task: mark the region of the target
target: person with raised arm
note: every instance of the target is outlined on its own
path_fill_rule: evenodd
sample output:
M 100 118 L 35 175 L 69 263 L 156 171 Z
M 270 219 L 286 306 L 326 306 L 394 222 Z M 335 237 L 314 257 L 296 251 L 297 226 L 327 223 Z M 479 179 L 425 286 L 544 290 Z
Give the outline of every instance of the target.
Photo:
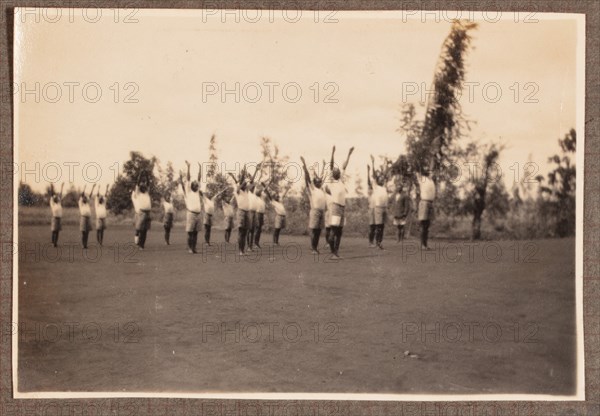
M 165 244 L 170 246 L 170 233 L 173 226 L 174 218 L 174 208 L 171 197 L 171 195 L 168 191 L 162 198 L 162 205 L 164 213 L 163 218 L 164 236 Z
M 342 259 L 339 255 L 339 249 L 341 241 L 345 219 L 345 209 L 347 190 L 344 180 L 344 174 L 355 147 L 351 147 L 341 169 L 335 166 L 334 158 L 335 150 L 335 145 L 332 151 L 330 166 L 332 174 L 332 182 L 325 185 L 325 192 L 331 195 L 332 199 L 331 208 L 331 236 L 329 242 L 332 255 L 334 259 Z
M 322 188 L 322 178 L 315 173 L 314 177 L 311 182 L 310 173 L 306 164 L 305 159 L 301 156 L 300 158 L 302 162 L 305 180 L 306 190 L 310 205 L 308 227 L 311 231 L 311 237 L 310 241 L 312 254 L 319 254 L 318 246 L 321 232 L 325 224 L 325 213 L 327 206 L 327 200 L 326 195 Z
M 224 239 L 226 243 L 229 243 L 234 221 L 235 210 L 233 205 L 235 202 L 235 198 L 236 197 L 232 196 L 231 200 L 228 202 L 224 200 L 221 201 L 224 217 Z
M 197 245 L 197 238 L 200 227 L 200 217 L 202 210 L 202 201 L 200 191 L 201 170 L 199 171 L 197 180 L 191 181 L 190 164 L 186 159 L 187 171 L 185 182 L 182 174 L 180 171 L 179 181 L 183 190 L 186 208 L 186 226 L 188 251 L 191 255 L 197 253 L 196 249 Z
M 393 223 L 397 228 L 397 238 L 396 242 L 399 243 L 403 241 L 405 236 L 405 227 L 407 218 L 410 212 L 411 207 L 411 203 L 409 195 L 407 190 L 404 184 L 400 184 L 397 189 L 397 193 L 394 197 L 393 206 L 393 212 L 394 218 Z
M 132 192 L 131 197 L 135 212 L 134 219 L 135 236 L 134 239 L 135 244 L 142 250 L 144 250 L 147 236 L 147 233 L 151 226 L 151 220 L 150 216 L 151 210 L 151 200 L 149 192 L 149 182 L 147 172 L 140 172 L 137 179 L 136 184 Z
M 245 252 L 247 237 L 247 233 L 249 222 L 249 207 L 247 183 L 246 166 L 244 166 L 239 176 L 239 182 L 231 172 L 229 174 L 236 184 L 236 189 L 234 196 L 237 207 L 238 244 L 239 254 L 241 256 L 247 255 Z
M 61 184 L 60 194 L 56 194 L 54 188 L 53 184 L 51 182 L 50 187 L 50 200 L 49 202 L 51 210 L 52 215 L 51 226 L 51 239 L 53 247 L 57 247 L 59 236 L 59 234 L 62 229 L 62 217 L 63 213 L 62 204 L 62 200 L 64 187 L 64 183 Z
M 107 197 L 108 197 L 109 186 L 107 183 L 104 195 L 101 195 L 99 185 L 95 201 L 96 227 L 96 236 L 98 244 L 102 246 L 103 242 L 104 232 L 106 228 L 107 209 L 106 206 Z
M 374 165 L 374 159 L 371 154 L 373 180 L 374 182 L 372 195 L 373 203 L 373 221 L 375 225 L 375 241 L 376 247 L 382 250 L 384 249 L 382 245 L 385 223 L 387 220 L 387 208 L 389 201 L 389 197 L 386 185 L 389 169 L 381 169 L 381 172 L 377 172 Z
M 268 189 L 265 189 L 265 193 L 267 198 L 270 202 L 275 211 L 275 215 L 273 235 L 273 243 L 275 246 L 279 246 L 279 239 L 281 230 L 285 228 L 286 224 L 286 211 L 285 207 L 282 202 L 287 194 L 287 193 L 292 187 L 288 187 L 281 197 L 275 192 L 272 196 L 268 191 Z
M 89 196 L 85 194 L 85 190 L 87 185 L 85 185 L 83 190 L 79 198 L 78 203 L 80 214 L 80 230 L 82 237 L 82 245 L 84 249 L 87 249 L 89 232 L 92 228 L 91 223 L 91 209 L 89 201 L 92 196 L 95 185 L 94 183 L 90 192 Z
M 212 223 L 213 225 L 213 217 L 215 210 L 215 203 L 219 196 L 227 190 L 227 186 L 219 191 L 211 197 L 208 195 L 207 191 L 200 191 L 200 195 L 202 196 L 202 200 L 204 209 L 204 218 L 203 222 L 205 230 L 204 238 L 207 245 L 210 246 Z

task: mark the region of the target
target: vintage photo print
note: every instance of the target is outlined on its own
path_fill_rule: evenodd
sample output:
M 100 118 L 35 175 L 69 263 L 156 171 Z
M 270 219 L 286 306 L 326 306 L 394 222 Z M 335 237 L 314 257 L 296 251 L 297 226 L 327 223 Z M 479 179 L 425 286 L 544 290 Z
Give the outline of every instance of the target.
M 14 10 L 13 86 L 14 120 L 14 241 L 9 254 L 14 259 L 12 340 L 14 397 L 21 398 L 151 397 L 367 400 L 499 400 L 584 401 L 583 306 L 583 194 L 585 15 L 511 12 L 188 9 L 18 8 Z

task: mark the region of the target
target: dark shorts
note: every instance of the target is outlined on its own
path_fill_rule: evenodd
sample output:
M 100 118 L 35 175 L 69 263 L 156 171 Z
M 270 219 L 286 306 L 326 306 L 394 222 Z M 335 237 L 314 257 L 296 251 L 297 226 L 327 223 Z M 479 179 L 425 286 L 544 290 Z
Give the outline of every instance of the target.
M 188 210 L 187 212 L 186 210 L 186 232 L 198 232 L 200 229 L 200 213 L 196 213 Z
M 204 219 L 203 221 L 204 225 L 208 226 L 212 226 L 212 214 L 210 214 L 204 213 Z
M 248 223 L 247 228 L 251 230 L 254 229 L 256 221 L 256 211 L 248 211 Z
M 51 223 L 51 231 L 61 231 L 62 229 L 61 220 L 63 220 L 59 217 L 53 217 Z
M 136 231 L 146 231 L 150 229 L 151 225 L 150 213 L 146 211 L 141 211 L 140 213 L 136 213 L 135 216 L 135 227 Z
M 262 228 L 264 224 L 264 213 L 259 213 L 258 211 L 256 214 L 254 225 L 255 228 Z
M 384 207 L 375 207 L 374 210 L 374 224 L 376 225 L 380 225 L 385 224 L 385 223 L 387 219 L 387 209 Z
M 309 229 L 321 229 L 324 227 L 325 223 L 325 213 L 323 210 L 317 209 L 311 209 L 309 213 Z
M 237 213 L 237 226 L 240 228 L 248 228 L 249 222 L 249 212 L 238 208 Z
M 275 219 L 275 223 L 274 228 L 277 229 L 281 229 L 285 228 L 286 224 L 286 216 L 282 215 L 276 215 Z
M 431 201 L 421 200 L 419 201 L 418 210 L 418 220 L 421 221 L 431 220 L 433 215 L 433 205 Z
M 368 211 L 368 215 L 369 225 L 374 225 L 376 224 L 375 219 L 375 208 L 369 208 Z
M 106 229 L 106 219 L 104 218 L 96 218 L 96 229 L 98 230 L 102 230 Z
M 80 231 L 83 232 L 88 232 L 92 229 L 91 225 L 91 221 L 90 217 L 84 216 L 80 216 Z
M 227 217 L 224 217 L 224 227 L 225 229 L 230 230 L 233 228 L 233 224 L 234 222 L 233 217 L 229 216 L 225 216 Z

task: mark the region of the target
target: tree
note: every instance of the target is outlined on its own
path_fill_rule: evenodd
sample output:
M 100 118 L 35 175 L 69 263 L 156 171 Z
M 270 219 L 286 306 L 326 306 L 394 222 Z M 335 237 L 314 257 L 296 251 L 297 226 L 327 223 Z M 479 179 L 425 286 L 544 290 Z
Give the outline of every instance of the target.
M 293 183 L 291 179 L 288 175 L 292 175 L 294 173 L 288 171 L 289 166 L 288 165 L 289 157 L 280 155 L 278 146 L 272 142 L 270 138 L 262 136 L 260 145 L 264 163 L 262 167 L 268 175 L 269 179 L 271 182 L 270 189 L 279 194 L 285 193 L 287 191 L 292 187 Z
M 228 176 L 218 169 L 218 154 L 216 136 L 213 134 L 210 139 L 209 144 L 209 164 L 206 171 L 207 189 L 210 195 L 215 195 L 223 189 L 228 189 L 219 197 L 222 199 L 228 201 L 233 197 L 233 190 L 228 180 Z
M 132 208 L 131 193 L 135 187 L 139 175 L 143 172 L 147 173 L 150 197 L 154 203 L 159 203 L 161 196 L 161 189 L 157 184 L 157 179 L 154 174 L 154 166 L 158 161 L 156 157 L 146 158 L 139 152 L 133 150 L 130 154 L 130 159 L 123 164 L 123 172 L 119 174 L 111 188 L 107 200 L 107 207 L 115 214 L 119 214 Z
M 576 166 L 571 160 L 570 155 L 575 155 L 576 149 L 576 132 L 573 128 L 562 138 L 558 142 L 562 152 L 562 156 L 557 154 L 549 158 L 549 162 L 557 166 L 547 174 L 547 185 L 542 185 L 540 188 L 542 194 L 548 197 L 543 206 L 544 212 L 554 219 L 554 231 L 556 235 L 563 237 L 574 234 L 575 230 L 576 175 Z M 541 183 L 544 177 L 538 177 Z
M 464 117 L 459 100 L 463 89 L 466 72 L 465 65 L 465 59 L 471 43 L 470 31 L 476 28 L 477 24 L 471 22 L 455 20 L 452 25 L 450 33 L 444 41 L 434 73 L 432 99 L 429 99 L 425 108 L 423 121 L 417 118 L 417 110 L 414 104 L 408 102 L 402 106 L 399 131 L 406 137 L 407 154 L 402 161 L 402 155 L 394 165 L 395 171 L 416 183 L 413 173 L 418 172 L 424 168 L 430 168 L 433 177 L 437 177 L 442 173 L 443 167 L 449 165 L 453 155 L 453 145 L 456 140 L 462 137 L 469 128 L 469 121 Z
M 178 184 L 176 180 L 175 173 L 172 162 L 168 161 L 165 169 L 163 169 L 159 163 L 157 163 L 158 172 L 159 174 L 157 180 L 157 191 L 162 197 L 168 193 L 172 195 L 177 191 Z
M 33 191 L 31 187 L 27 184 L 20 181 L 18 191 L 18 206 L 31 206 L 42 205 L 45 199 L 43 195 Z

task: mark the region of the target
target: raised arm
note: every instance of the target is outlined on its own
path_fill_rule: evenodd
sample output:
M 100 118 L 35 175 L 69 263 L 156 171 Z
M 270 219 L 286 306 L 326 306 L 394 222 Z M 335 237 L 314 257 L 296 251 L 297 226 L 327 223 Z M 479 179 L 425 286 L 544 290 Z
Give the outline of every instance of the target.
M 372 177 L 375 182 L 377 180 L 376 173 L 375 164 L 373 155 L 370 155 L 371 161 L 372 173 Z
M 202 167 L 200 162 L 198 162 L 198 176 L 197 178 L 199 186 L 201 184 L 202 174 Z
M 308 169 L 304 158 L 301 156 L 300 158 L 302 162 L 302 165 L 305 177 L 305 181 L 307 189 L 310 189 L 311 180 L 310 175 L 310 173 Z
M 370 190 L 374 189 L 373 188 L 371 180 L 371 169 L 370 165 L 367 165 L 368 174 L 367 175 L 368 189 Z
M 80 195 L 81 196 L 85 196 L 85 192 L 86 190 L 87 184 L 85 184 L 83 190 Z
M 180 170 L 179 178 L 179 182 L 182 188 L 184 196 L 186 196 L 186 189 L 185 184 L 183 178 L 183 174 Z
M 330 164 L 330 170 L 333 170 L 334 166 L 334 158 L 335 150 L 336 150 L 335 146 L 333 146 L 331 155 Z
M 64 183 L 65 182 L 61 183 L 61 187 L 59 196 L 62 200 L 64 188 Z
M 342 170 L 343 171 L 345 171 L 349 162 L 351 156 L 354 150 L 354 147 L 351 147 L 349 151 L 346 159 L 343 165 Z
M 187 171 L 186 178 L 188 182 L 191 180 L 190 169 L 190 163 L 186 160 L 185 162 L 187 167 Z
M 105 198 L 108 196 L 109 192 L 109 184 L 106 184 L 105 192 L 104 194 Z
M 50 183 L 50 195 L 51 199 L 55 194 L 55 192 L 54 188 L 53 183 Z
M 92 198 L 94 189 L 95 189 L 96 185 L 95 183 L 94 183 L 90 192 L 89 197 L 90 198 Z
M 231 177 L 236 185 L 238 184 L 238 181 L 234 174 L 230 172 L 228 172 L 228 175 L 231 176 Z
M 229 188 L 227 187 L 225 187 L 222 189 L 212 197 L 212 200 L 215 201 L 217 201 L 215 200 Z

